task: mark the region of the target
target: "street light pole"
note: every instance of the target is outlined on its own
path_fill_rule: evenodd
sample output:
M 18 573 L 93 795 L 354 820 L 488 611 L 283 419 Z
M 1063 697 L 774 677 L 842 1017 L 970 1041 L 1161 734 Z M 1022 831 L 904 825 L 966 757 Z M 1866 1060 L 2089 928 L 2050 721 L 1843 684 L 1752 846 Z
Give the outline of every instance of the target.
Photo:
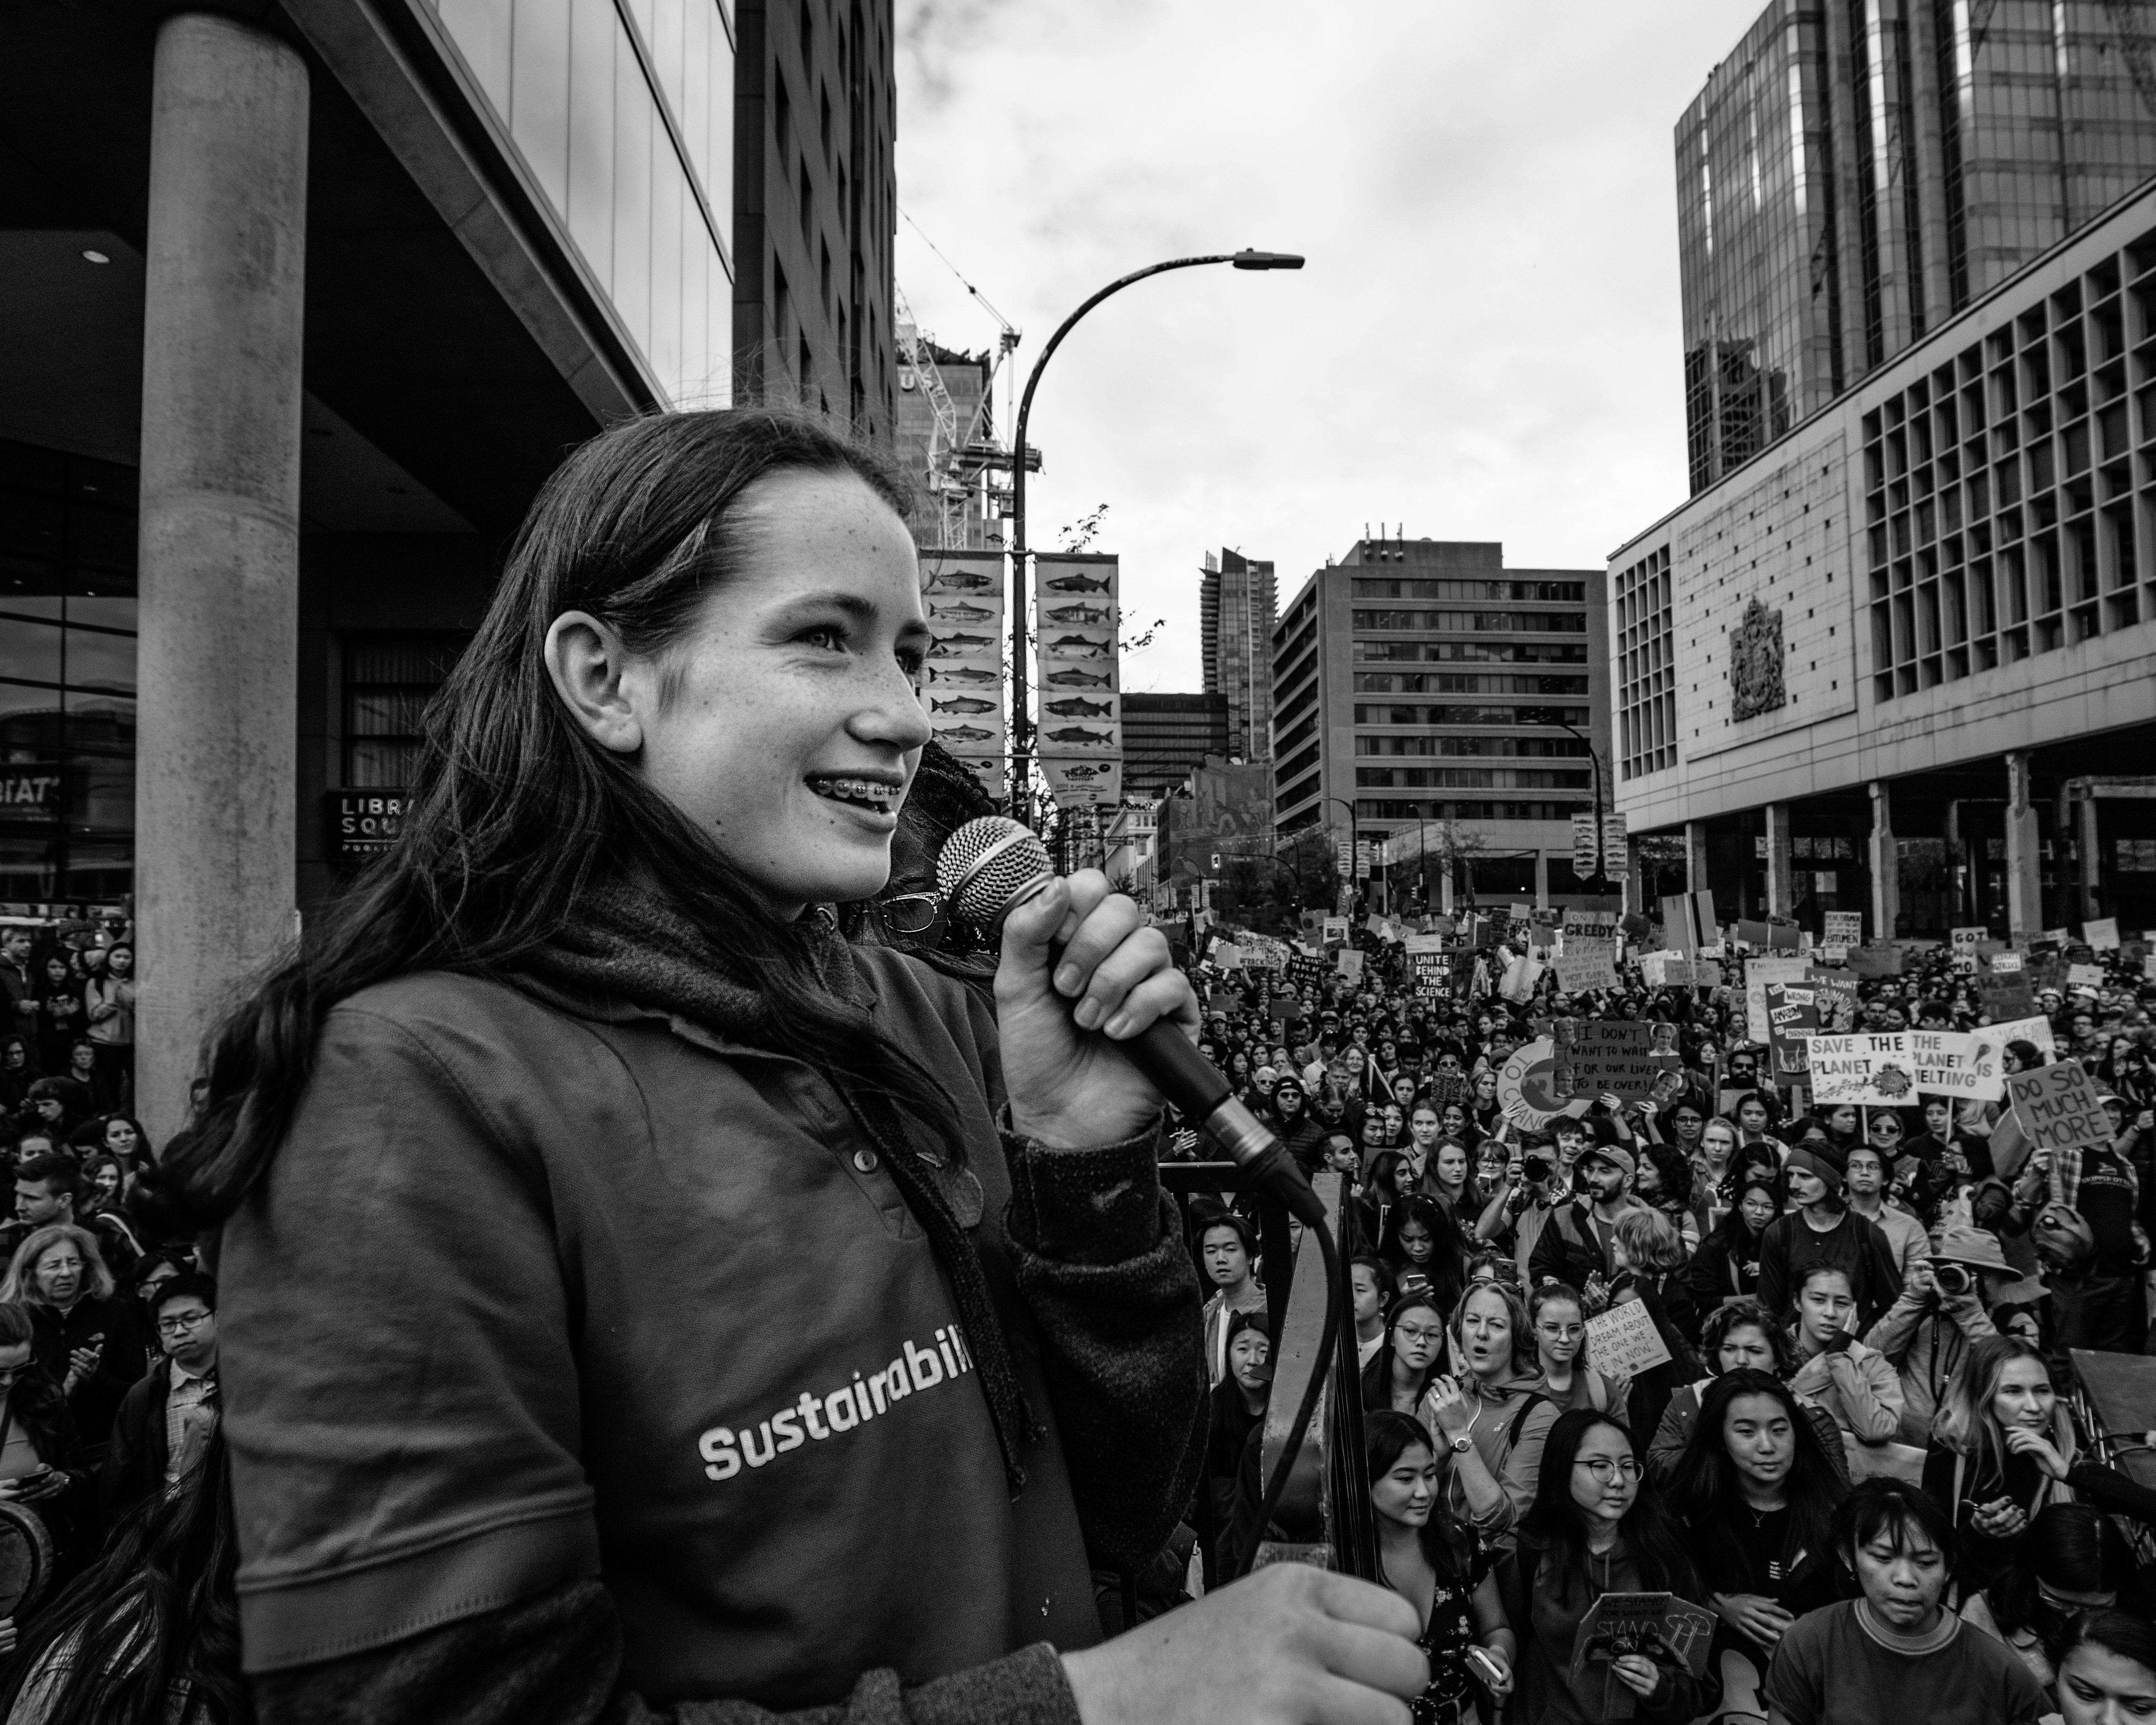
M 1603 788 L 1599 757 L 1591 741 L 1568 722 L 1558 718 L 1548 710 L 1543 710 L 1543 722 L 1563 729 L 1584 745 L 1589 756 L 1593 776 L 1595 840 L 1596 871 L 1592 879 L 1606 889 L 1608 883 L 1604 845 L 1604 823 Z
M 1034 396 L 1046 364 L 1066 335 L 1087 313 L 1107 298 L 1139 280 L 1172 270 L 1225 262 L 1239 270 L 1301 270 L 1305 261 L 1301 255 L 1245 249 L 1238 253 L 1187 257 L 1160 262 L 1127 275 L 1095 293 L 1066 317 L 1050 336 L 1029 375 L 1014 428 L 1013 475 L 1013 576 L 1010 597 L 1013 697 L 1010 721 L 1012 740 L 1012 816 L 1029 824 L 1028 780 L 1027 687 L 1025 634 L 1028 567 L 1026 486 L 1029 453 L 1025 437 Z

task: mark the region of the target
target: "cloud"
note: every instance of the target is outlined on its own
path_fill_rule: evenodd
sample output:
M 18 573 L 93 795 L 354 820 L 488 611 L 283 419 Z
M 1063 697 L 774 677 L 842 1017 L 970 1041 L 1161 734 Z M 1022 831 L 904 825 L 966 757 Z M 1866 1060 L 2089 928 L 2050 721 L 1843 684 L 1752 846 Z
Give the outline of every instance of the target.
M 1225 543 L 1277 562 L 1283 604 L 1312 571 L 1380 521 L 1431 538 L 1502 540 L 1515 567 L 1588 567 L 1684 498 L 1685 473 L 1671 135 L 1678 115 L 1757 13 L 1759 0 L 1331 0 L 1322 8 L 1268 0 L 900 0 L 899 202 L 1026 336 L 1014 363 L 1029 368 L 1054 326 L 1097 286 L 1155 259 L 1248 245 L 1306 253 L 1300 275 L 1192 270 L 1142 283 L 1095 311 L 1057 352 L 1037 395 L 1031 434 L 1045 465 L 1029 489 L 1035 542 L 1104 499 L 1112 505 L 1102 547 L 1122 552 L 1128 606 L 1170 620 L 1160 644 L 1130 666 L 1132 687 L 1197 688 L 1197 572 L 1204 550 Z M 994 326 L 909 227 L 899 225 L 897 274 L 924 325 L 949 345 L 989 346 Z

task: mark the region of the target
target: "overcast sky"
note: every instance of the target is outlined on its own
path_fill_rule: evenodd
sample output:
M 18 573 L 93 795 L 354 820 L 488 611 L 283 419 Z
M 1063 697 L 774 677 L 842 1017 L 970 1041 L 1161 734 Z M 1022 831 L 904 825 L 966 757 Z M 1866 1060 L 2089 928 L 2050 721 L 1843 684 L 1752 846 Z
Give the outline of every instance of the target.
M 1510 567 L 1602 567 L 1608 551 L 1683 501 L 1685 478 L 1671 132 L 1681 110 L 1759 12 L 1763 0 L 899 0 L 898 198 L 904 210 L 1025 336 L 1016 363 L 1029 368 L 1055 324 L 1096 287 L 1151 260 L 1250 246 L 1306 254 L 1300 275 L 1193 270 L 1140 284 L 1093 312 L 1055 355 L 1036 398 L 1031 431 L 1045 466 L 1029 488 L 1030 538 L 1040 547 L 1096 504 L 1110 505 L 1100 548 L 1121 553 L 1126 607 L 1138 622 L 1168 619 L 1158 645 L 1125 661 L 1129 690 L 1199 688 L 1196 588 L 1202 552 L 1223 543 L 1276 563 L 1283 607 L 1313 569 L 1379 525 L 1438 539 L 1502 540 Z M 926 329 L 948 347 L 990 347 L 998 327 L 903 220 L 896 248 L 898 281 Z

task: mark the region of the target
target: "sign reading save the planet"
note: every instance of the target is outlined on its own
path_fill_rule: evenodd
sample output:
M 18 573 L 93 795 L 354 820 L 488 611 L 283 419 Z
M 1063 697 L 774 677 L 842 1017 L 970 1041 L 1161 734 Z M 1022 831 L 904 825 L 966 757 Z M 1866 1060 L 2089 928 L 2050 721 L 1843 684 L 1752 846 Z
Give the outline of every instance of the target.
M 1807 1050 L 1810 1081 L 1814 1103 L 1819 1106 L 1847 1103 L 1862 1106 L 1904 1105 L 1915 1101 L 1917 1088 L 1913 1059 L 1906 1033 L 1889 1034 L 1820 1034 L 1811 1037 Z

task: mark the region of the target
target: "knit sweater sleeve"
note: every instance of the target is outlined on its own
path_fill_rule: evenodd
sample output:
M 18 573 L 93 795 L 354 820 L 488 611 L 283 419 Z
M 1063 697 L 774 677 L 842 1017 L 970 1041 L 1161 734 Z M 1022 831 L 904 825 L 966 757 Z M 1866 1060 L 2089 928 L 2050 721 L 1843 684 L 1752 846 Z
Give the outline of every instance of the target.
M 1019 1288 L 1041 1335 L 1045 1376 L 1059 1425 L 1082 1529 L 1090 1551 L 1107 1563 L 1134 1568 L 1160 1550 L 1195 1486 L 1204 1456 L 1208 1389 L 1196 1271 L 1184 1246 L 1177 1209 L 1158 1180 L 1156 1129 L 1117 1144 L 1085 1149 L 1053 1148 L 1012 1134 L 1004 1138 L 1014 1193 L 1006 1221 Z
M 613 1603 L 601 1583 L 586 1579 L 363 1653 L 256 1676 L 253 1686 L 258 1725 L 1079 1725 L 1076 1706 L 1056 1653 L 1045 1643 L 906 1690 L 887 1667 L 862 1674 L 843 1703 L 781 1713 L 737 1701 L 699 1701 L 656 1710 L 621 1684 L 622 1639 Z

